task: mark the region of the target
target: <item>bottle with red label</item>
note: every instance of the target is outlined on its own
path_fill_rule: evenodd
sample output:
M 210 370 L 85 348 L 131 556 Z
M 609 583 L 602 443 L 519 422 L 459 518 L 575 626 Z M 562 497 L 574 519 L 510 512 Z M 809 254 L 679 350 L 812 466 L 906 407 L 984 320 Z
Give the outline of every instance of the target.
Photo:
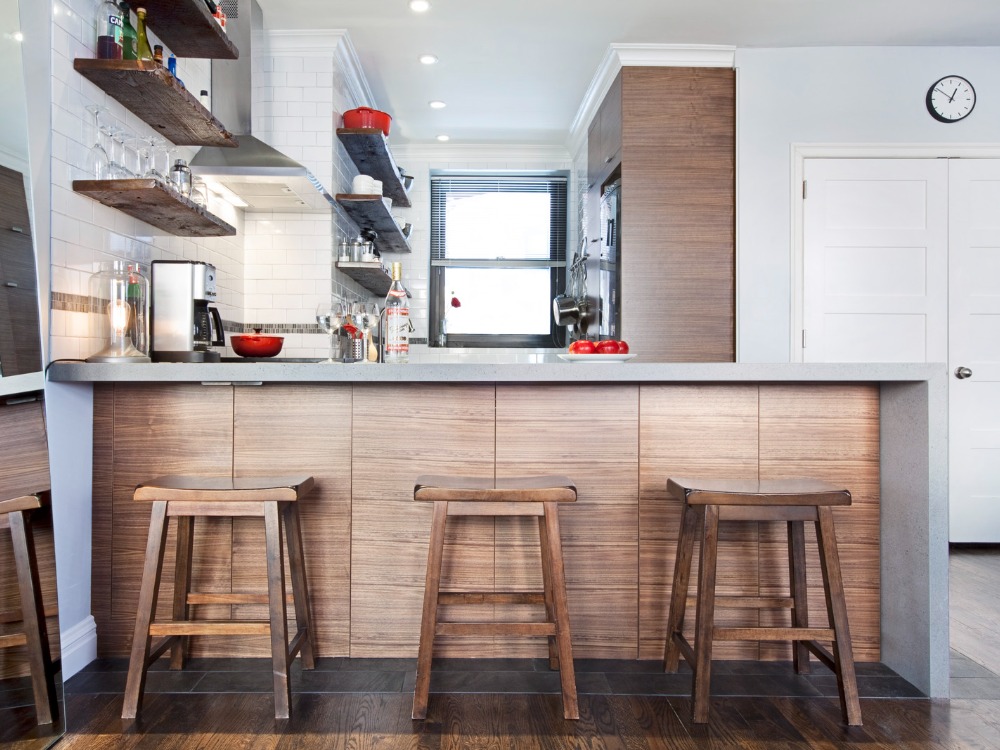
M 392 282 L 385 301 L 385 349 L 384 362 L 391 364 L 402 364 L 408 362 L 409 344 L 409 312 L 407 292 L 401 281 L 401 262 L 392 262 Z
M 96 22 L 97 38 L 97 58 L 102 59 L 123 59 L 123 17 L 121 9 L 113 0 L 103 0 L 98 6 Z

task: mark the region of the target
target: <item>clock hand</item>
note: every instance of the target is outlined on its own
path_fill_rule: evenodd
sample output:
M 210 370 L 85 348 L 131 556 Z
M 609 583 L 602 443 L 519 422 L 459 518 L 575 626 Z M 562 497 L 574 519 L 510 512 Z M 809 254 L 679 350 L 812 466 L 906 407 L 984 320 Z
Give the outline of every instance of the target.
M 949 103 L 953 102 L 954 99 L 957 94 L 958 88 L 957 86 L 955 90 L 953 93 L 949 98 Z

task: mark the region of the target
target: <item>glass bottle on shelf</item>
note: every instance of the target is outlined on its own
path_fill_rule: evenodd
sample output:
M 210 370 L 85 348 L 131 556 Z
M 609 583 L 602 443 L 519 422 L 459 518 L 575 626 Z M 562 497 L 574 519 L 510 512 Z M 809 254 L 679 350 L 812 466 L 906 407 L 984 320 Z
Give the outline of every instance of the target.
M 98 6 L 96 22 L 97 40 L 97 58 L 102 59 L 123 59 L 123 24 L 122 11 L 113 0 L 102 0 Z
M 119 7 L 122 13 L 123 29 L 122 45 L 123 49 L 122 59 L 127 60 L 138 60 L 138 44 L 137 33 L 131 22 L 131 12 L 127 2 L 120 2 Z
M 136 12 L 137 18 L 137 56 L 140 61 L 153 61 L 153 53 L 149 43 L 146 31 L 146 12 L 145 8 L 137 8 Z
M 386 320 L 384 333 L 385 339 L 385 350 L 384 361 L 389 364 L 403 364 L 408 362 L 409 344 L 409 312 L 407 294 L 406 290 L 401 281 L 401 262 L 392 262 L 392 282 L 385 301 L 385 312 Z

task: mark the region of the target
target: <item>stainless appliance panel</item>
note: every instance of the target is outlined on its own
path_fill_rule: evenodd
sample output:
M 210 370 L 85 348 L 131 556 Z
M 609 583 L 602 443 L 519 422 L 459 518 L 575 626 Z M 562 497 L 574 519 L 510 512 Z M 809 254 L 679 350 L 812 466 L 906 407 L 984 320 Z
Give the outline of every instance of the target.
M 601 338 L 618 339 L 623 338 L 620 322 L 621 312 L 621 180 L 615 180 L 604 189 L 601 202 L 601 223 L 602 231 L 599 273 L 599 329 Z

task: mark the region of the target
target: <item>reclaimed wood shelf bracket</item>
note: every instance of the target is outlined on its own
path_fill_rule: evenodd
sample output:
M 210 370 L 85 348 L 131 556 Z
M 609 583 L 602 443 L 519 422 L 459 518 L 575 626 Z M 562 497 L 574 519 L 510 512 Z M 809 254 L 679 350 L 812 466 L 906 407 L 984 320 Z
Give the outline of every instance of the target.
M 392 282 L 391 276 L 385 272 L 380 262 L 337 262 L 336 268 L 355 281 L 374 295 L 384 297 L 388 292 Z
M 389 149 L 387 139 L 380 128 L 339 128 L 336 132 L 346 151 L 360 172 L 383 182 L 383 195 L 392 199 L 395 206 L 410 208 L 411 204 L 396 164 Z
M 239 50 L 211 14 L 203 0 L 126 0 L 132 9 L 145 8 L 147 12 L 147 24 L 176 57 L 194 58 L 238 59 Z
M 177 236 L 202 237 L 235 236 L 237 231 L 234 227 L 156 180 L 142 178 L 118 180 L 74 180 L 73 190 Z
M 185 88 L 163 67 L 154 62 L 76 58 L 74 62 L 74 69 L 155 129 L 161 135 L 177 145 L 235 147 L 239 145 L 235 137 Z
M 382 253 L 410 253 L 411 249 L 407 240 L 396 223 L 381 196 L 377 195 L 351 194 L 336 194 L 336 201 L 344 210 L 350 219 L 362 230 L 370 229 L 376 232 L 375 247 Z

